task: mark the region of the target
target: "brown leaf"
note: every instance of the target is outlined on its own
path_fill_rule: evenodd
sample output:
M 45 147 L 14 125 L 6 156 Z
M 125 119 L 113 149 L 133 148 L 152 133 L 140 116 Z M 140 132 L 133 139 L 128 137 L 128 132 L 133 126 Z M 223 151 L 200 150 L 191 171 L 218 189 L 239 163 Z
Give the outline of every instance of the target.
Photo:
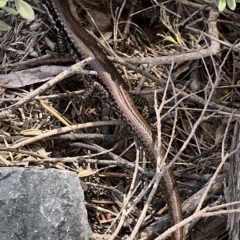
M 21 71 L 15 72 L 5 75 L 0 75 L 0 87 L 9 88 L 18 88 L 22 87 L 36 83 L 43 82 L 47 81 L 50 78 L 57 75 L 63 71 L 67 69 L 67 67 L 59 66 L 41 66 L 41 67 L 23 70 Z

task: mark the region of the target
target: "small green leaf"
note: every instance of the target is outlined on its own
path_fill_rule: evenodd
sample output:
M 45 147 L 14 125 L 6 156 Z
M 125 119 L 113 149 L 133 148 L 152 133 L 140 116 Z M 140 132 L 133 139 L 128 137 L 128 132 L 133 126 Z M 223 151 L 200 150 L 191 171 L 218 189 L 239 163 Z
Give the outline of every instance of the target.
M 13 15 L 17 15 L 19 13 L 17 11 L 11 8 L 4 6 L 6 7 L 1 8 L 3 9 L 7 12 L 13 14 Z
M 218 8 L 221 13 L 226 7 L 226 0 L 219 0 L 219 3 Z
M 4 22 L 0 20 L 0 31 L 7 31 L 11 29 L 11 27 L 9 26 Z
M 6 4 L 8 0 L 0 0 L 0 8 L 3 8 Z
M 32 8 L 29 4 L 22 0 L 15 0 L 15 2 L 17 10 L 21 16 L 25 19 L 29 20 L 33 20 L 35 16 L 34 13 L 34 12 Z
M 235 0 L 227 0 L 227 4 L 228 6 L 231 10 L 235 10 L 236 6 L 236 4 Z
M 240 0 L 236 0 L 236 2 L 240 3 Z

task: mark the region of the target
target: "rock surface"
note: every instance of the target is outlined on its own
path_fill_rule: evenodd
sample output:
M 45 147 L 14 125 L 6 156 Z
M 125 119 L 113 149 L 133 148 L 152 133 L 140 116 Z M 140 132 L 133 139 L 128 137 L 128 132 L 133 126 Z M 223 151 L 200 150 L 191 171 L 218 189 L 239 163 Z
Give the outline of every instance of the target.
M 54 169 L 46 169 L 34 167 L 27 168 L 0 168 L 0 216 L 1 220 L 0 227 L 0 240 L 13 240 L 17 239 L 32 240 L 62 240 L 88 240 L 91 232 L 88 222 L 87 213 L 84 204 L 84 195 L 79 180 L 74 172 L 65 171 L 61 171 Z

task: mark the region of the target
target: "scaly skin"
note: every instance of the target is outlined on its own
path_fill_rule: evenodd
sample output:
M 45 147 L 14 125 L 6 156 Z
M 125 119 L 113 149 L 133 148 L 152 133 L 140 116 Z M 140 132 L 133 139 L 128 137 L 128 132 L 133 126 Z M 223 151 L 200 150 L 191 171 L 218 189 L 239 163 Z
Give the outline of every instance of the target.
M 126 85 L 123 79 L 113 64 L 102 51 L 96 42 L 78 22 L 74 18 L 70 10 L 69 3 L 65 0 L 43 0 L 43 4 L 47 11 L 57 31 L 65 37 L 70 46 L 71 53 L 72 53 L 78 61 L 92 56 L 92 60 L 89 63 L 89 67 L 95 70 L 98 74 L 98 78 L 93 80 L 98 82 L 100 94 L 116 111 L 118 115 L 123 121 L 132 135 L 133 135 L 139 144 L 149 153 L 150 157 L 156 161 L 157 157 L 155 136 L 154 138 L 151 128 L 140 113 L 138 111 L 129 93 Z M 182 220 L 182 211 L 180 198 L 178 192 L 176 181 L 172 169 L 167 170 L 163 176 L 166 192 L 164 193 L 170 209 L 170 214 L 172 218 L 172 223 L 176 224 Z M 176 240 L 183 240 L 183 232 L 181 227 L 174 234 L 173 238 Z M 161 157 L 163 157 L 165 152 L 163 146 L 161 149 Z

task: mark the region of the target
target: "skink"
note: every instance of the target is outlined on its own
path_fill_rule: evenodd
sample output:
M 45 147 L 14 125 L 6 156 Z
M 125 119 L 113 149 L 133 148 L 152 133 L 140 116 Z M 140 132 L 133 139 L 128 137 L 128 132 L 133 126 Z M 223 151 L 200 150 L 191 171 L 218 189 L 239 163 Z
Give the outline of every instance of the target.
M 68 1 L 64 0 L 43 0 L 42 3 L 47 11 L 58 32 L 64 36 L 68 42 L 72 53 L 79 61 L 88 57 L 93 57 L 89 64 L 98 74 L 98 78 L 93 80 L 96 81 L 100 84 L 102 89 L 104 92 L 104 99 L 115 109 L 117 113 L 136 140 L 148 153 L 155 162 L 157 158 L 156 139 L 149 125 L 138 111 L 129 93 L 126 85 L 123 79 L 115 67 L 103 52 L 91 35 L 76 21 L 71 12 Z M 164 173 L 163 178 L 165 185 L 166 193 L 164 193 L 170 209 L 170 214 L 172 217 L 173 224 L 176 224 L 182 220 L 182 211 L 180 198 L 178 192 L 175 178 L 172 169 L 170 169 Z M 174 233 L 174 240 L 183 240 L 183 233 L 181 228 Z M 164 148 L 161 146 L 161 155 L 164 156 L 165 152 Z

